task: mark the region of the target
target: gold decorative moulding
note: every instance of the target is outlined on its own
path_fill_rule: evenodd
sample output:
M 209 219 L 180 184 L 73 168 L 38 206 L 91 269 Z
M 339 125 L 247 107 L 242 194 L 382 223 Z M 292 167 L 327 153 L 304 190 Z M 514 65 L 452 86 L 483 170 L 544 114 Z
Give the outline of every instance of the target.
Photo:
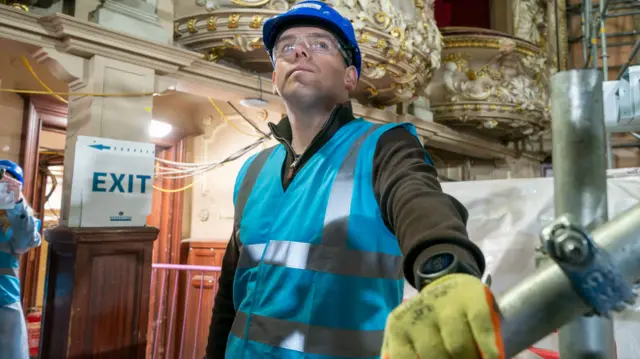
M 551 75 L 547 65 L 545 53 L 534 44 L 496 31 L 472 28 L 452 28 L 440 28 L 443 36 L 442 65 L 437 71 L 427 91 L 435 121 L 460 130 L 501 140 L 517 140 L 538 136 L 548 130 L 550 126 L 549 80 Z
M 434 70 L 440 66 L 441 35 L 436 26 L 433 13 L 433 1 L 417 0 L 409 6 L 399 7 L 388 1 L 364 1 L 325 1 L 351 20 L 358 39 L 363 57 L 362 74 L 358 88 L 353 93 L 353 98 L 366 105 L 384 106 L 411 101 L 420 95 L 431 79 Z M 263 47 L 261 35 L 264 21 L 287 10 L 298 1 L 276 0 L 245 1 L 241 0 L 195 0 L 188 15 L 179 17 L 174 24 L 175 39 L 177 43 L 189 49 L 200 52 L 210 61 L 223 61 L 252 72 L 267 73 L 272 72 L 272 65 Z

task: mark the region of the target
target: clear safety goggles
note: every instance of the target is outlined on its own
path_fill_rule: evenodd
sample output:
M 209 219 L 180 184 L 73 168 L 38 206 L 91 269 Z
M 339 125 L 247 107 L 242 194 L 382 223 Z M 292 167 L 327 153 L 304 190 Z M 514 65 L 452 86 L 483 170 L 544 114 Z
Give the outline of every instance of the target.
M 350 64 L 349 57 L 344 49 L 340 45 L 336 39 L 329 35 L 319 34 L 311 34 L 307 35 L 300 35 L 298 36 L 286 35 L 278 39 L 274 47 L 273 54 L 274 59 L 284 59 L 291 58 L 295 53 L 298 45 L 304 45 L 307 50 L 313 53 L 333 56 L 337 53 L 340 53 L 349 66 Z

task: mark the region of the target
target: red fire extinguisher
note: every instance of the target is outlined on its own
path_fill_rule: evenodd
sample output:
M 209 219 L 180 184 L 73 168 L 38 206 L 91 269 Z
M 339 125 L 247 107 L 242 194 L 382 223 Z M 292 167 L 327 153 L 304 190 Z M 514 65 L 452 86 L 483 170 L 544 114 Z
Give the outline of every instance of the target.
M 41 327 L 42 311 L 38 308 L 29 308 L 27 312 L 26 318 L 28 339 L 29 355 L 32 358 L 37 358 L 38 356 L 40 337 Z

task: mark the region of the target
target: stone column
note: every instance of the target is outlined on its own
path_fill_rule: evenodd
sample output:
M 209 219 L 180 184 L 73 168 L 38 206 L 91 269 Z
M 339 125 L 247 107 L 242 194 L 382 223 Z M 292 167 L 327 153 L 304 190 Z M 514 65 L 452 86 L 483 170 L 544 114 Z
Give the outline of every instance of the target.
M 61 224 L 66 224 L 69 217 L 70 207 L 71 184 L 74 168 L 75 146 L 78 135 L 91 136 L 138 142 L 151 142 L 148 130 L 152 115 L 153 97 L 96 97 L 87 96 L 83 97 L 70 97 L 69 102 L 69 109 L 65 155 L 63 202 L 61 210 Z M 70 84 L 70 91 L 86 93 L 137 93 L 154 92 L 155 76 L 154 70 L 123 62 L 98 56 L 94 57 L 88 60 L 84 59 L 77 65 L 83 70 L 82 77 Z
M 125 32 L 135 36 L 162 43 L 172 43 L 173 36 L 172 32 L 163 27 L 157 14 L 157 0 L 100 0 L 101 4 L 90 14 L 90 21 L 114 30 Z
M 153 97 L 115 97 L 69 96 L 67 139 L 65 153 L 61 226 L 44 233 L 50 249 L 47 264 L 47 275 L 40 359 L 88 358 L 92 357 L 145 359 L 149 314 L 149 297 L 153 243 L 159 230 L 152 227 L 115 227 L 77 228 L 69 227 L 70 206 L 73 172 L 84 170 L 74 166 L 76 143 L 81 135 L 140 142 L 150 142 L 148 131 L 153 103 Z M 133 93 L 154 92 L 155 70 L 99 56 L 86 59 L 46 50 L 36 56 L 36 60 L 44 63 L 61 74 L 66 74 L 71 92 L 94 93 Z

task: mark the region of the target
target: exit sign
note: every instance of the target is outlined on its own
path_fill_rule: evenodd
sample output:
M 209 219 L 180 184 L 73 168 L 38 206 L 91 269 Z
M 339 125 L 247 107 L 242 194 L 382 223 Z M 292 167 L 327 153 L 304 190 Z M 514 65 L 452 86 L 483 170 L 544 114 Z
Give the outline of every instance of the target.
M 152 191 L 155 157 L 155 146 L 151 143 L 143 143 L 86 136 L 78 136 L 76 146 L 74 161 L 72 186 L 68 226 L 73 227 L 136 226 L 145 226 L 147 217 L 151 211 Z

